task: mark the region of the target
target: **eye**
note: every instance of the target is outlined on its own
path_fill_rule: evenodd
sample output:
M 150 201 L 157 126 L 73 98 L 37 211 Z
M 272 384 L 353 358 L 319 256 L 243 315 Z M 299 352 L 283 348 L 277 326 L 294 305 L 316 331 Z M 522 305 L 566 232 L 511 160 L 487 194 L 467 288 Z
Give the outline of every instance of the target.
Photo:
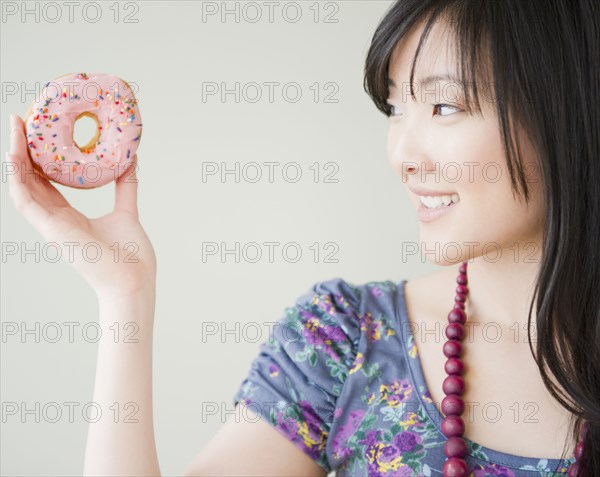
M 432 116 L 433 116 L 437 115 L 435 114 L 436 110 L 442 110 L 442 108 L 448 108 L 451 110 L 449 114 L 440 114 L 440 116 L 444 117 L 449 116 L 455 113 L 455 112 L 459 112 L 462 110 L 461 109 L 455 106 L 450 105 L 441 103 L 437 103 L 439 104 L 433 104 L 434 110 L 432 114 Z M 451 111 L 454 110 L 453 112 Z

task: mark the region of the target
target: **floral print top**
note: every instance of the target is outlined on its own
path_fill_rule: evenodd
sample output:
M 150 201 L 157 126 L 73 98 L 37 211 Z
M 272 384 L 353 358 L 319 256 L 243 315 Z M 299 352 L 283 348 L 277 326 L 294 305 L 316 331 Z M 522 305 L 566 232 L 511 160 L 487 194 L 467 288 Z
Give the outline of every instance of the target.
M 326 471 L 339 477 L 404 476 L 440 476 L 446 458 L 442 450 L 446 438 L 441 431 L 442 415 L 431 398 L 427 388 L 409 320 L 404 295 L 404 280 L 368 282 L 358 286 L 338 277 L 315 283 L 297 299 L 295 305 L 287 308 L 267 340 L 260 344 L 260 353 L 253 361 L 247 376 L 240 385 L 233 399 L 234 405 L 241 401 L 273 426 Z M 533 458 L 514 455 L 484 447 L 465 437 L 468 447 L 467 463 L 470 477 L 500 476 L 504 477 L 565 475 L 574 458 L 558 459 Z

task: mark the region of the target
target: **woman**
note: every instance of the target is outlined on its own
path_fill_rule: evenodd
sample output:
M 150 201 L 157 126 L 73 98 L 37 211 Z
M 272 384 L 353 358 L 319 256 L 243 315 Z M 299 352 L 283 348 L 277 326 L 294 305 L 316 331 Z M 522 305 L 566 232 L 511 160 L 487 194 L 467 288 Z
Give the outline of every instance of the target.
M 357 286 L 338 278 L 314 284 L 286 313 L 234 397 L 243 418 L 229 421 L 189 465 L 185 475 L 323 475 L 335 469 L 339 475 L 486 475 L 523 476 L 565 474 L 571 463 L 570 475 L 600 476 L 600 245 L 600 169 L 599 118 L 600 8 L 595 0 L 506 0 L 500 1 L 401 0 L 392 5 L 376 30 L 366 61 L 365 88 L 379 109 L 390 118 L 388 149 L 390 163 L 401 178 L 419 213 L 422 253 L 443 270 L 408 282 L 370 282 Z M 94 401 L 107 406 L 116 401 L 137 401 L 139 424 L 100 422 L 90 425 L 84 468 L 85 475 L 159 475 L 152 421 L 151 356 L 156 264 L 152 246 L 138 220 L 135 170 L 117 180 L 114 212 L 92 221 L 73 209 L 46 179 L 29 176 L 11 176 L 10 193 L 17 208 L 48 241 L 93 240 L 107 248 L 113 243 L 138 242 L 138 263 L 73 263 L 99 295 L 101 324 L 137 321 L 141 339 L 135 347 L 102 342 L 99 349 Z M 463 413 L 464 441 L 445 431 L 440 404 L 444 398 L 447 360 L 437 331 L 448 322 L 460 263 L 468 264 L 468 287 L 460 290 L 468 323 L 482 327 L 464 327 L 464 404 L 499 410 L 503 419 L 476 412 Z M 30 166 L 22 120 L 13 118 L 10 160 L 23 170 Z M 497 329 L 494 339 L 479 330 Z

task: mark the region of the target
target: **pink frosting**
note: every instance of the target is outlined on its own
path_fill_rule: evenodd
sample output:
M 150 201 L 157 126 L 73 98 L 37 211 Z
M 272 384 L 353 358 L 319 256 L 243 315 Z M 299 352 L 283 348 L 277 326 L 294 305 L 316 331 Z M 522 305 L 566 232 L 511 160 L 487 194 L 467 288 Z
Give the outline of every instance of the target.
M 26 132 L 31 159 L 39 165 L 48 178 L 60 184 L 83 189 L 100 187 L 114 180 L 127 170 L 127 165 L 131 162 L 139 144 L 142 130 L 142 125 L 137 103 L 132 90 L 123 80 L 111 74 L 96 73 L 92 74 L 80 73 L 67 75 L 46 84 L 31 108 L 31 113 L 26 120 Z M 89 150 L 83 151 L 74 143 L 73 132 L 75 118 L 82 112 L 88 112 L 96 116 L 99 123 L 100 136 L 96 144 Z

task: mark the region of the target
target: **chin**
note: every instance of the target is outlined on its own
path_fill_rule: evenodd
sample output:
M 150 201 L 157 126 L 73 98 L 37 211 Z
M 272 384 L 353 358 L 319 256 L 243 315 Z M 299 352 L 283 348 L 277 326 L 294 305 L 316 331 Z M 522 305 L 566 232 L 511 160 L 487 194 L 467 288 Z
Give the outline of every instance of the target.
M 419 246 L 419 254 L 422 262 L 428 262 L 435 265 L 445 267 L 459 264 L 469 259 L 469 255 L 473 253 L 473 247 L 466 246 L 464 240 L 456 235 L 449 233 L 435 234 L 431 232 L 421 232 Z M 472 242 L 470 239 L 466 242 Z

